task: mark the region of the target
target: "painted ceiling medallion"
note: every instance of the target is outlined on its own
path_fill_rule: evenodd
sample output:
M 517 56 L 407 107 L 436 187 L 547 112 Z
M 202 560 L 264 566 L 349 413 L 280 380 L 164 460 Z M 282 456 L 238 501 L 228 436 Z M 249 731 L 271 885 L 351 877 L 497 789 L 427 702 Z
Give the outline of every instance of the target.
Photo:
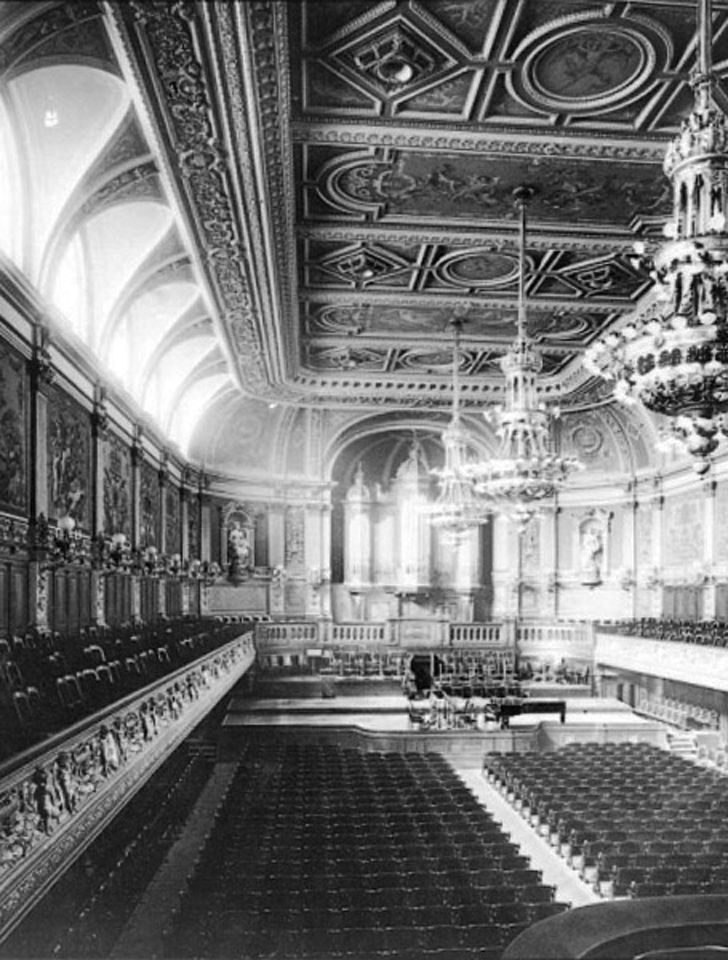
M 400 358 L 399 366 L 403 369 L 417 370 L 421 372 L 436 373 L 451 373 L 453 362 L 452 355 L 446 350 L 416 351 L 406 351 Z M 460 350 L 459 355 L 459 368 L 464 369 L 472 364 L 472 356 Z
M 408 23 L 397 21 L 379 32 L 333 53 L 333 58 L 355 74 L 358 79 L 365 78 L 381 95 L 391 96 L 409 88 L 426 78 L 430 78 L 451 66 L 451 59 Z
M 439 264 L 437 272 L 444 281 L 464 288 L 479 288 L 501 286 L 515 281 L 518 274 L 518 260 L 510 255 L 481 249 L 461 252 L 448 257 Z
M 643 93 L 664 62 L 670 44 L 662 29 L 647 18 L 633 19 L 592 19 L 578 21 L 570 25 L 555 21 L 528 37 L 516 53 L 523 66 L 515 81 L 520 98 L 539 108 L 569 114 L 585 114 L 614 111 Z
M 322 370 L 340 370 L 344 371 L 361 369 L 370 370 L 382 370 L 386 359 L 386 352 L 362 347 L 328 347 L 324 348 L 311 348 L 309 358 L 312 368 Z

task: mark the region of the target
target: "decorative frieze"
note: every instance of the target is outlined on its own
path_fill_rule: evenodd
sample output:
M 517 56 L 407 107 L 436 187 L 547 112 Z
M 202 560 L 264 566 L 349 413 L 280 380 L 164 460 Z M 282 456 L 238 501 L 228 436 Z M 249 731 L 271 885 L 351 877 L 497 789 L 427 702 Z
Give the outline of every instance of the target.
M 219 699 L 228 692 L 252 664 L 255 654 L 251 634 L 232 642 L 190 667 L 180 670 L 119 709 L 113 707 L 96 716 L 65 741 L 44 752 L 42 748 L 10 774 L 0 779 L 0 857 L 4 866 L 0 884 L 0 936 L 35 904 L 50 884 L 55 881 L 102 830 Z

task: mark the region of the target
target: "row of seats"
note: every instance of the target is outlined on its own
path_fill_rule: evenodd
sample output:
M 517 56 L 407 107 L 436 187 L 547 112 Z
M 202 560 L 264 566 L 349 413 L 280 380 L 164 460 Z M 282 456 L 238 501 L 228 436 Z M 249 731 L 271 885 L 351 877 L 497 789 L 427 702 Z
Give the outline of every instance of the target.
M 662 894 L 728 893 L 728 803 L 724 776 L 648 744 L 579 744 L 546 754 L 488 754 L 484 765 L 487 776 L 502 789 L 508 799 L 602 896 L 641 896 Z
M 233 955 L 249 957 L 310 958 L 472 957 L 495 960 L 506 944 L 531 923 L 566 909 L 527 861 L 439 754 L 379 754 L 329 745 L 261 744 L 248 744 L 194 873 L 166 945 L 166 955 L 178 957 L 221 957 Z
M 51 632 L 0 641 L 0 717 L 4 732 L 0 749 L 0 758 L 5 758 L 163 677 L 237 637 L 246 629 L 239 624 L 186 618 L 147 626 L 129 625 L 118 628 L 91 628 L 74 637 Z
M 711 619 L 699 621 L 670 618 L 635 618 L 615 621 L 599 625 L 600 631 L 647 638 L 720 647 L 728 647 L 728 621 Z
M 640 712 L 645 713 L 684 729 L 695 729 L 720 730 L 720 713 L 716 710 L 674 698 L 667 697 L 649 696 L 644 692 L 639 701 L 637 708 Z

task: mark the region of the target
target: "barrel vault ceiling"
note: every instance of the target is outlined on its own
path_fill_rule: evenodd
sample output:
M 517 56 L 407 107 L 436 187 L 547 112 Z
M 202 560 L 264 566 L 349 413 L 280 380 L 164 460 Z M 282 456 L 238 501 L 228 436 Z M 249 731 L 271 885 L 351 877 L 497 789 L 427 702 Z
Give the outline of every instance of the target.
M 145 306 L 162 314 L 163 298 L 174 298 L 174 316 L 138 365 L 131 354 L 124 360 L 140 392 L 168 411 L 166 427 L 174 427 L 175 411 L 198 409 L 226 419 L 242 403 L 285 407 L 446 411 L 451 398 L 451 317 L 464 317 L 461 364 L 464 403 L 473 410 L 501 397 L 500 358 L 513 338 L 518 278 L 518 224 L 512 190 L 525 183 L 536 189 L 528 214 L 527 270 L 528 328 L 543 357 L 543 392 L 577 409 L 606 400 L 607 389 L 589 380 L 580 363 L 584 349 L 650 291 L 650 277 L 632 255 L 635 240 L 658 237 L 672 201 L 661 163 L 667 144 L 692 103 L 689 76 L 695 57 L 695 0 L 643 0 L 600 4 L 575 0 L 340 0 L 333 2 L 147 0 L 101 3 L 0 3 L 7 85 L 16 84 L 14 107 L 30 100 L 27 72 L 73 65 L 105 75 L 125 92 L 97 96 L 108 129 L 75 187 L 63 231 L 46 225 L 47 247 L 25 269 L 42 287 L 60 247 L 87 214 L 104 212 L 122 198 L 160 202 L 168 213 L 145 214 L 147 250 L 109 311 L 112 320 L 97 336 L 97 349 L 113 353 L 115 322 L 124 315 L 128 336 L 145 334 Z M 722 75 L 728 67 L 727 4 L 714 1 L 714 58 Z M 180 370 L 171 392 L 154 381 L 154 370 Z M 127 247 L 116 223 L 117 258 Z

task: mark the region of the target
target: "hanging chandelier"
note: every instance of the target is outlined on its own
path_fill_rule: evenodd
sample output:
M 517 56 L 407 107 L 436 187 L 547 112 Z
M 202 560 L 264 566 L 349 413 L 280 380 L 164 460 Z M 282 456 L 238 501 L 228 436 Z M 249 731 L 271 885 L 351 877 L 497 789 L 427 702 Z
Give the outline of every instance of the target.
M 728 232 L 725 225 L 728 208 L 728 118 L 714 103 L 715 76 L 712 67 L 711 0 L 698 0 L 698 63 L 691 79 L 695 106 L 667 150 L 663 168 L 673 186 L 673 214 L 663 230 L 667 239 L 652 256 L 652 271 L 656 286 L 656 301 L 617 330 L 609 333 L 588 350 L 584 362 L 589 370 L 615 382 L 615 396 L 625 402 L 640 401 L 647 409 L 671 418 L 668 435 L 678 440 L 696 460 L 695 468 L 699 474 L 708 470 L 710 454 L 718 447 L 719 434 L 728 435 Z
M 563 485 L 574 471 L 582 466 L 576 458 L 560 456 L 556 449 L 550 426 L 555 410 L 549 411 L 538 399 L 537 378 L 542 368 L 542 358 L 529 341 L 527 333 L 525 287 L 526 207 L 533 193 L 530 188 L 520 187 L 514 194 L 520 217 L 520 262 L 516 340 L 500 362 L 505 376 L 505 405 L 485 414 L 488 419 L 496 421 L 499 444 L 495 457 L 481 463 L 467 465 L 464 472 L 472 479 L 475 496 L 491 505 L 491 510 L 506 514 L 522 525 L 528 522 Z
M 430 471 L 439 481 L 439 492 L 437 498 L 428 511 L 431 525 L 441 531 L 445 540 L 457 542 L 466 536 L 474 529 L 488 521 L 492 508 L 475 494 L 473 482 L 469 475 L 469 469 L 473 461 L 468 441 L 468 434 L 462 424 L 460 416 L 460 332 L 463 322 L 462 315 L 456 314 L 451 321 L 454 336 L 452 369 L 453 389 L 453 402 L 450 422 L 442 434 L 442 442 L 444 450 L 444 466 Z

